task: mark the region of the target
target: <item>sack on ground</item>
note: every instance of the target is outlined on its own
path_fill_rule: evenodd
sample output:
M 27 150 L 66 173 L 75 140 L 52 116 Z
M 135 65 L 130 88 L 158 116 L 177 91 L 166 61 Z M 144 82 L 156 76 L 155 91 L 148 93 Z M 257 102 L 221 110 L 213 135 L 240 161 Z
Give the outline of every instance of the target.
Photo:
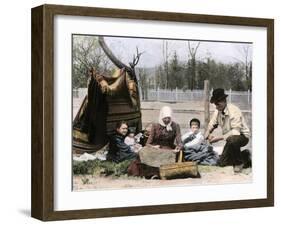
M 150 166 L 155 167 L 159 167 L 162 165 L 175 163 L 176 161 L 176 152 L 175 154 L 172 150 L 166 149 L 161 149 L 150 147 L 144 147 L 139 151 L 139 155 L 141 163 Z

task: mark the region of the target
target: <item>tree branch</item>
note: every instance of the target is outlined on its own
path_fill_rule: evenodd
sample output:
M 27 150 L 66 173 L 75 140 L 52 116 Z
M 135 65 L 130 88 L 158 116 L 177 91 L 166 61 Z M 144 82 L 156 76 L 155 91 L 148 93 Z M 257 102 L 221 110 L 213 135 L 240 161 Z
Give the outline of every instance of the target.
M 129 67 L 125 64 L 120 61 L 113 53 L 109 48 L 105 42 L 104 39 L 105 38 L 101 36 L 100 35 L 98 40 L 101 47 L 104 51 L 105 53 L 114 64 L 120 69 L 124 68 L 128 71 L 129 71 L 132 69 Z

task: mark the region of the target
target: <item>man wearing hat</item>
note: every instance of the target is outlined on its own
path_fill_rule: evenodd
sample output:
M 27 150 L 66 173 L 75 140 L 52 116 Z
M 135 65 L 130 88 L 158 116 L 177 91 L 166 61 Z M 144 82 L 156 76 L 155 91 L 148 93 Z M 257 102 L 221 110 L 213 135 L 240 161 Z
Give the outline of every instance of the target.
M 244 165 L 240 148 L 246 145 L 249 141 L 250 131 L 247 125 L 240 109 L 236 106 L 232 104 L 228 103 L 226 99 L 228 95 L 224 94 L 224 89 L 218 88 L 213 91 L 212 96 L 210 102 L 216 105 L 216 109 L 209 123 L 207 131 L 211 131 L 219 125 L 222 129 L 222 135 L 218 136 L 208 135 L 208 139 L 210 143 L 214 143 L 222 140 L 226 141 L 223 151 L 218 161 L 218 166 L 222 166 L 233 165 L 235 173 L 241 172 Z

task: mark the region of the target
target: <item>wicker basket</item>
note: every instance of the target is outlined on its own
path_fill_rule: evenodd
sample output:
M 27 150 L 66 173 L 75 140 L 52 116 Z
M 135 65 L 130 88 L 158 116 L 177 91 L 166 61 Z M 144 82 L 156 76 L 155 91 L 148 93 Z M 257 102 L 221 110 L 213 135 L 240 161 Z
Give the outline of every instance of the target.
M 196 178 L 200 177 L 199 171 L 198 170 L 198 166 L 196 162 L 186 161 L 188 162 L 180 162 L 169 164 L 161 165 L 160 168 L 160 178 L 163 179 L 169 179 L 186 178 L 190 177 L 192 178 Z M 179 157 L 178 161 L 182 161 L 182 157 Z

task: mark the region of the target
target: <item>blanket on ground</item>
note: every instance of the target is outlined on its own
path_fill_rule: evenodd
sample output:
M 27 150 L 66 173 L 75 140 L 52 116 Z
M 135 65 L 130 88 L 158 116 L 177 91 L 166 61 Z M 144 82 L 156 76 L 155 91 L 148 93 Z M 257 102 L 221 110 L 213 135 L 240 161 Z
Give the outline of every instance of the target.
M 193 161 L 199 163 L 197 164 L 206 165 L 216 165 L 219 158 L 219 155 L 214 151 L 212 146 L 205 144 L 200 144 L 190 148 L 185 148 L 184 153 L 184 157 L 186 161 Z

